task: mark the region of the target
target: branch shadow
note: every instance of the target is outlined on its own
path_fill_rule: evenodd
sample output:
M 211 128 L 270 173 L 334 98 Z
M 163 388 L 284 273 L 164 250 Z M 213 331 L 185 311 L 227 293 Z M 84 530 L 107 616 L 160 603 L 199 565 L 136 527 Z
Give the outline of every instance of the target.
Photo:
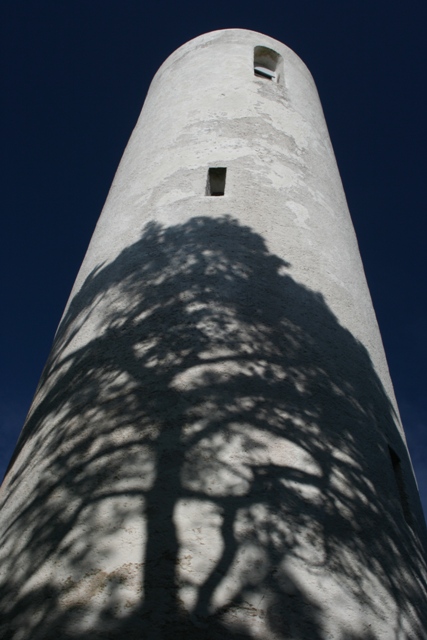
M 232 218 L 199 217 L 169 228 L 150 222 L 139 239 L 110 263 L 101 265 L 87 277 L 62 319 L 31 410 L 3 485 L 0 584 L 1 637 L 5 639 L 173 638 L 246 640 L 250 638 L 370 640 L 380 637 L 367 620 L 387 625 L 395 637 L 422 638 L 427 628 L 424 555 L 419 537 L 424 535 L 411 478 L 410 465 L 393 409 L 363 345 L 339 324 L 320 294 L 309 290 L 290 277 L 291 265 L 269 253 L 262 237 Z M 389 442 L 400 458 L 407 480 L 412 522 L 405 522 L 388 450 Z M 330 617 L 334 607 L 352 611 L 348 621 L 339 613 L 331 636 Z

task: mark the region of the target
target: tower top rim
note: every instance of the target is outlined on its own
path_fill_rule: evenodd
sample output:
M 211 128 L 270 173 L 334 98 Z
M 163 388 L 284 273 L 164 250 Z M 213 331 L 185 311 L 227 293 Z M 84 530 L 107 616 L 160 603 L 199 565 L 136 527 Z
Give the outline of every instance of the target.
M 157 71 L 153 79 L 166 67 L 173 63 L 178 59 L 192 50 L 212 44 L 218 43 L 218 41 L 251 44 L 254 46 L 263 44 L 279 52 L 285 57 L 290 59 L 304 71 L 313 79 L 310 71 L 306 64 L 294 50 L 284 43 L 268 35 L 253 30 L 235 27 L 215 30 L 203 33 L 187 41 L 177 48 L 166 58 Z

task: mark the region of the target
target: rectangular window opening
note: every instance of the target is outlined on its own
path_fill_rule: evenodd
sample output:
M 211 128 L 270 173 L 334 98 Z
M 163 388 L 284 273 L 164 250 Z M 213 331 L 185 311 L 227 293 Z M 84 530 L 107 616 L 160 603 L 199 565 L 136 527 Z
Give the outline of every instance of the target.
M 388 445 L 389 452 L 400 501 L 404 517 L 408 525 L 412 526 L 412 516 L 410 508 L 403 475 L 401 463 L 400 459 L 394 450 Z
M 277 83 L 280 82 L 282 62 L 282 56 L 273 50 L 263 46 L 256 46 L 254 49 L 254 74 L 255 76 L 270 80 Z
M 227 169 L 224 167 L 210 167 L 208 170 L 208 175 L 206 191 L 206 195 L 211 196 L 223 196 L 225 192 L 226 173 Z

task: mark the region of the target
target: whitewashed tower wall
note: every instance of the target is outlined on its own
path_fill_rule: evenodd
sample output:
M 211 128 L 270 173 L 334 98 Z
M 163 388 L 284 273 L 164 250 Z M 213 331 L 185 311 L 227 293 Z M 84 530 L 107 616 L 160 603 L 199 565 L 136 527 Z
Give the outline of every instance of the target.
M 347 204 L 315 84 L 304 63 L 284 44 L 252 31 L 232 29 L 202 35 L 171 54 L 156 75 L 119 167 L 59 327 L 54 344 L 1 492 L 0 637 L 12 640 L 119 638 L 212 638 L 272 640 L 413 640 L 427 637 L 423 517 L 380 336 Z

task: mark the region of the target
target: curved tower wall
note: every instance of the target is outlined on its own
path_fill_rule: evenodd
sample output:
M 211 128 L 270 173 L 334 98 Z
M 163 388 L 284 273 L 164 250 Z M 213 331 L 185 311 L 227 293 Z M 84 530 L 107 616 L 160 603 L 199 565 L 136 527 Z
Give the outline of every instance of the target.
M 382 345 L 340 177 L 314 82 L 303 62 L 283 44 L 258 33 L 234 29 L 204 34 L 174 52 L 156 74 L 116 175 L 56 335 L 54 345 L 2 489 L 0 599 L 7 639 L 74 637 L 145 637 L 357 639 L 422 638 L 427 634 L 423 518 Z M 209 169 L 226 169 L 224 195 L 210 195 Z
M 271 252 L 291 263 L 293 277 L 299 282 L 321 293 L 341 324 L 367 347 L 390 397 L 395 401 L 382 345 L 339 173 L 315 84 L 306 66 L 289 48 L 266 36 L 262 36 L 262 44 L 283 56 L 282 75 L 277 84 L 254 75 L 254 49 L 259 38 L 248 31 L 228 30 L 204 35 L 186 44 L 171 55 L 158 71 L 151 85 L 139 119 L 126 149 L 73 291 L 101 261 L 110 260 L 138 237 L 142 223 L 153 219 L 167 226 L 183 222 L 194 216 L 232 215 L 261 234 Z M 205 198 L 207 167 L 227 164 L 226 197 L 220 201 Z

